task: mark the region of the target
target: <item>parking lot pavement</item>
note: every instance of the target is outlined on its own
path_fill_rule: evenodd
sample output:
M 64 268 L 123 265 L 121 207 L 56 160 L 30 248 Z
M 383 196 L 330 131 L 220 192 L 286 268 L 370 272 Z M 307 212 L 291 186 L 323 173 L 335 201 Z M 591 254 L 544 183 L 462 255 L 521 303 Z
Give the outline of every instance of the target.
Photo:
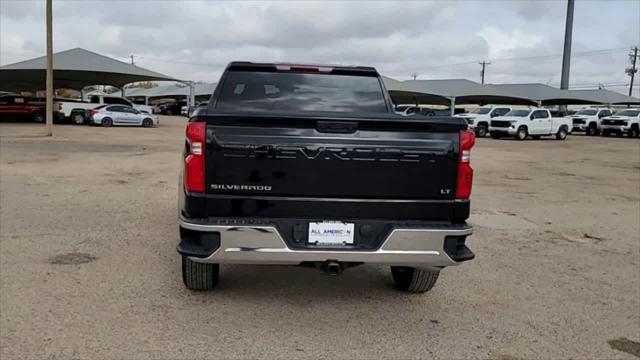
M 328 277 L 315 270 L 292 267 L 223 266 L 218 290 L 207 293 L 189 292 L 181 283 L 179 258 L 175 251 L 177 236 L 177 183 L 185 119 L 163 116 L 159 128 L 107 128 L 56 126 L 54 139 L 27 136 L 42 131 L 41 125 L 0 123 L 0 358 L 306 358 L 482 358 L 515 359 L 538 358 L 633 358 L 640 338 L 640 141 L 630 139 L 571 136 L 564 142 L 554 140 L 524 141 L 479 139 L 473 153 L 475 176 L 472 210 L 476 231 L 470 242 L 477 259 L 444 271 L 433 291 L 424 295 L 409 295 L 393 290 L 388 269 L 380 266 L 362 266 L 347 270 L 342 277 Z

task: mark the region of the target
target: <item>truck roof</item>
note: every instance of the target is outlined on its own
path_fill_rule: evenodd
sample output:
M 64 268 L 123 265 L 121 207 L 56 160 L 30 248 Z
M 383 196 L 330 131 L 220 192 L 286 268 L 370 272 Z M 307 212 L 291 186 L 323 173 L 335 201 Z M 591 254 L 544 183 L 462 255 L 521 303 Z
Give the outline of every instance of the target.
M 266 63 L 244 62 L 232 62 L 227 65 L 226 71 L 249 71 L 272 72 L 307 72 L 316 73 L 314 72 L 337 74 L 347 75 L 368 76 L 376 77 L 380 75 L 374 67 L 356 66 L 347 66 L 327 64 L 304 64 L 282 63 Z

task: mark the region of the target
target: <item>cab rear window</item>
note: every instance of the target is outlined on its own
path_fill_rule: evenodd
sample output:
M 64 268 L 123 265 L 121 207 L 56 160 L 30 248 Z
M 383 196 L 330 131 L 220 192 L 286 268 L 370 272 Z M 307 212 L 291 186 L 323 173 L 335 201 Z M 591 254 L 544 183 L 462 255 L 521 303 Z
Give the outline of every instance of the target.
M 387 107 L 379 79 L 375 77 L 314 73 L 251 72 L 244 71 L 228 71 L 221 92 L 216 104 L 216 109 L 227 110 L 306 112 L 315 111 L 338 112 L 387 112 Z

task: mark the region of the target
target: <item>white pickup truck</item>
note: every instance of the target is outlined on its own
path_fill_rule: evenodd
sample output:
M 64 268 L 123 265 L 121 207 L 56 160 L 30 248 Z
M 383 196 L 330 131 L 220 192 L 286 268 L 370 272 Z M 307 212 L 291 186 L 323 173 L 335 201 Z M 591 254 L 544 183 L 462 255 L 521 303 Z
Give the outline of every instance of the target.
M 562 117 L 552 117 L 549 109 L 537 108 L 530 108 L 528 109 L 517 109 L 513 110 L 496 120 L 491 120 L 489 131 L 492 138 L 496 139 L 507 136 L 513 136 L 518 140 L 523 140 L 530 136 L 535 139 L 545 136 L 555 135 L 557 140 L 565 140 L 572 128 L 572 123 L 570 119 Z
M 54 104 L 54 110 L 55 116 L 59 119 L 65 119 L 69 118 L 74 123 L 80 125 L 89 119 L 88 111 L 102 105 L 109 105 L 113 104 L 130 106 L 141 112 L 152 114 L 153 112 L 151 106 L 136 104 L 133 103 L 127 99 L 121 97 L 113 96 L 94 95 L 90 97 L 88 102 L 76 101 L 56 101 Z
M 594 136 L 599 134 L 600 132 L 601 119 L 612 115 L 612 111 L 608 108 L 586 108 L 578 111 L 574 114 L 566 117 L 571 119 L 573 131 L 584 131 L 587 135 Z
M 602 119 L 601 127 L 603 136 L 608 136 L 612 133 L 621 136 L 626 133 L 629 137 L 636 138 L 640 136 L 640 108 L 635 109 L 627 109 L 619 111 L 612 116 L 606 117 Z
M 474 131 L 478 137 L 484 137 L 488 132 L 490 120 L 494 118 L 502 116 L 514 109 L 510 106 L 501 106 L 487 105 L 485 106 L 479 107 L 467 113 L 453 115 L 456 117 L 460 117 L 465 118 L 468 124 L 468 129 Z

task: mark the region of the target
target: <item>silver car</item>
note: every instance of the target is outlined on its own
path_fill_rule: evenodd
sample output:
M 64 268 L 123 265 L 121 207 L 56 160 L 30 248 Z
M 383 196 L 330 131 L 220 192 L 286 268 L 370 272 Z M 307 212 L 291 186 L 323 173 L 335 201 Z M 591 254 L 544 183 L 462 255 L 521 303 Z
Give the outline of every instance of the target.
M 159 121 L 158 117 L 147 113 L 141 112 L 129 106 L 123 105 L 102 105 L 90 111 L 90 120 L 92 124 L 105 126 L 106 127 L 117 125 L 128 126 L 136 126 L 151 127 L 159 125 Z

